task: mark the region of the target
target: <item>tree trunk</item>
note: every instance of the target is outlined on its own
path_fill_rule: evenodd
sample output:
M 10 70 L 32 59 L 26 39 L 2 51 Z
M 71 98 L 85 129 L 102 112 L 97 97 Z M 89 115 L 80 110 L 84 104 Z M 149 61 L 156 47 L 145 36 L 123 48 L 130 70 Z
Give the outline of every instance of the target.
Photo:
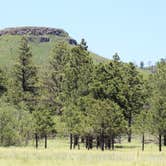
M 89 136 L 89 148 L 92 149 L 93 147 L 93 137 L 91 136 Z
M 145 144 L 144 132 L 142 135 L 142 151 L 144 151 L 144 142 Z
M 163 135 L 159 134 L 159 150 L 161 153 L 162 147 L 162 139 L 161 141 L 162 136 Z
M 104 151 L 104 134 L 102 132 L 101 137 L 101 142 L 100 140 L 101 146 L 101 150 Z
M 84 137 L 81 137 L 81 143 L 84 143 Z
M 76 140 L 76 135 L 72 136 L 75 138 L 73 138 L 74 140 L 73 147 L 75 150 L 76 143 L 77 145 Z
M 45 150 L 47 147 L 47 134 L 45 134 L 44 138 L 45 136 Z
M 89 136 L 86 137 L 87 141 L 86 139 L 87 146 L 86 144 L 88 151 L 90 148 L 90 143 Z
M 166 146 L 166 134 L 164 134 L 164 146 Z
M 25 146 L 27 146 L 29 142 L 29 137 L 26 137 L 25 140 Z
M 114 151 L 114 143 L 115 143 L 114 139 L 114 135 L 112 135 L 111 140 L 112 151 L 113 149 Z
M 85 139 L 85 146 L 87 150 L 88 148 L 88 136 L 86 136 Z
M 100 138 L 101 137 L 97 136 L 96 141 L 96 148 L 98 149 L 100 145 Z
M 130 113 L 128 120 L 128 129 L 129 127 L 128 136 L 128 141 L 130 144 L 131 140 L 131 136 L 132 134 L 131 127 L 131 123 L 132 121 L 131 110 Z
M 78 147 L 78 139 L 79 139 L 78 135 L 74 135 L 74 150 L 77 145 Z
M 111 139 L 109 135 L 108 140 L 108 148 L 110 151 L 111 147 Z
M 70 151 L 72 149 L 73 145 L 73 137 L 71 133 L 70 135 Z
M 109 149 L 109 151 L 111 147 L 111 143 L 110 136 L 106 136 L 105 143 L 105 149 Z
M 79 137 L 79 135 L 77 139 L 79 140 L 77 140 L 78 150 L 80 150 L 80 146 Z
M 3 143 L 3 136 L 1 136 L 1 146 Z
M 36 150 L 38 147 L 38 136 L 36 132 L 35 134 L 35 142 Z

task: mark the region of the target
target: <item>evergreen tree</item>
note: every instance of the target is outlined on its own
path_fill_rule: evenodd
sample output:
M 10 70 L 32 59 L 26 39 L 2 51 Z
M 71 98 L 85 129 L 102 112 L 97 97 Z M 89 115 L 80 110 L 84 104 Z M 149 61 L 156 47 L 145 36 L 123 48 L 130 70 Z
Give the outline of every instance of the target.
M 81 39 L 80 45 L 83 49 L 87 51 L 88 49 L 87 43 L 86 43 L 85 39 Z
M 124 93 L 124 85 L 125 87 L 124 80 L 124 76 L 123 71 L 124 73 L 124 67 L 123 63 L 121 63 L 118 55 L 117 53 L 114 57 L 114 60 L 109 62 L 108 64 L 99 64 L 96 68 L 92 86 L 91 88 L 93 96 L 96 101 L 99 101 L 99 103 L 103 101 L 108 101 L 113 104 L 109 104 L 112 105 L 113 105 L 113 109 L 116 108 L 115 110 L 120 110 L 121 113 L 125 112 L 124 111 L 124 105 L 126 101 Z M 111 113 L 116 116 L 116 113 L 112 112 L 110 107 L 110 115 Z M 108 137 L 107 141 L 109 141 L 110 135 L 111 131 L 107 136 Z M 99 108 L 101 108 L 101 115 L 104 110 L 102 110 L 102 107 L 105 108 L 103 104 L 103 106 Z M 113 135 L 117 136 L 118 134 L 117 130 Z M 124 129 L 124 126 L 122 127 L 119 122 L 119 127 Z M 115 120 L 115 124 L 111 124 L 112 126 L 114 125 L 116 126 L 117 124 Z M 114 144 L 112 141 L 112 146 Z M 123 115 L 122 113 L 122 117 L 124 118 Z M 108 127 L 109 129 L 112 127 Z M 125 130 L 120 130 L 123 131 Z M 114 139 L 111 140 L 113 141 Z
M 120 62 L 120 58 L 118 54 L 118 53 L 115 53 L 113 56 L 113 60 L 118 62 L 119 60 Z
M 106 100 L 92 100 L 91 107 L 92 108 L 88 110 L 88 113 L 91 119 L 93 126 L 93 131 L 95 132 L 96 136 L 96 141 L 98 137 L 99 139 L 99 145 L 102 151 L 103 149 L 104 151 L 105 147 L 108 149 L 112 148 L 113 151 L 114 149 L 115 138 L 121 134 L 126 130 L 126 123 L 124 118 L 122 109 L 115 103 L 109 99 L 104 99 Z
M 140 113 L 140 112 L 143 108 L 147 96 L 145 92 L 145 84 L 143 78 L 139 73 L 134 65 L 135 64 L 130 63 L 129 64 L 125 66 L 124 71 L 124 86 L 125 84 L 123 91 L 125 99 L 124 110 L 125 110 L 124 113 L 125 116 L 128 121 L 128 142 L 131 142 L 131 130 L 132 120 L 134 116 Z
M 142 60 L 140 63 L 140 68 L 143 69 L 144 69 L 144 62 Z
M 163 150 L 162 149 L 162 137 L 165 133 L 166 125 L 166 93 L 164 89 L 166 88 L 166 62 L 165 60 L 161 60 L 157 65 L 156 72 L 150 77 L 152 77 L 150 81 L 150 82 L 152 86 L 153 91 L 152 100 L 152 131 L 156 134 L 158 135 L 159 145 L 159 151 Z
M 141 133 L 142 139 L 142 151 L 144 151 L 145 139 L 145 134 L 150 133 L 151 124 L 152 116 L 151 112 L 148 110 L 150 109 L 144 108 L 144 110 L 134 118 L 134 122 L 133 127 L 132 127 L 134 131 L 140 135 Z
M 30 110 L 28 111 L 32 111 L 37 103 L 38 89 L 38 84 L 37 67 L 33 64 L 32 59 L 32 54 L 30 48 L 28 44 L 28 40 L 24 37 L 23 36 L 19 49 L 19 55 L 17 63 L 14 67 L 14 74 L 13 72 L 14 78 L 14 83 L 13 88 L 11 93 L 12 97 L 11 99 L 14 103 L 14 104 L 18 105 L 23 102 L 27 107 Z
M 6 76 L 3 70 L 0 69 L 0 98 L 4 93 L 5 92 L 7 91 L 7 84 L 6 86 L 7 83 Z
M 65 68 L 65 79 L 64 83 L 65 91 L 65 106 L 64 115 L 67 114 L 71 114 L 74 116 L 69 116 L 68 120 L 69 121 L 67 122 L 77 126 L 79 125 L 81 129 L 81 124 L 82 123 L 78 123 L 80 117 L 83 118 L 83 111 L 81 107 L 80 106 L 80 98 L 85 97 L 90 94 L 89 88 L 92 81 L 93 67 L 92 59 L 90 57 L 88 52 L 80 46 L 75 46 L 77 47 L 72 48 L 69 61 L 68 62 Z M 72 145 L 72 137 L 74 132 L 76 137 L 78 138 L 80 134 L 78 131 L 76 135 L 75 130 L 75 126 L 73 129 L 70 127 L 70 141 Z M 73 120 L 73 118 L 75 119 L 77 120 Z M 79 124 L 74 123 L 76 122 Z M 70 126 L 71 126 L 72 125 L 67 125 Z M 71 144 L 70 147 L 72 147 Z
M 112 62 L 111 60 L 109 64 L 101 64 L 97 66 L 94 81 L 93 94 L 95 99 L 107 99 L 111 100 L 120 106 L 120 107 L 123 111 L 125 117 L 128 122 L 129 131 L 128 132 L 129 137 L 128 140 L 130 143 L 131 139 L 131 130 L 132 118 L 134 115 L 139 113 L 144 104 L 146 96 L 144 90 L 145 88 L 143 79 L 139 74 L 136 68 L 132 63 L 128 64 L 123 64 L 120 60 L 120 59 L 117 53 L 113 56 L 113 60 Z
M 4 146 L 19 145 L 26 145 L 28 144 L 28 140 L 32 138 L 33 130 L 33 122 L 31 114 L 29 114 L 29 112 L 23 109 L 24 108 L 19 109 L 9 105 L 8 104 L 0 103 L 1 104 L 0 111 L 0 144 Z
M 55 114 L 61 114 L 64 104 L 64 91 L 65 87 L 64 86 L 65 78 L 65 74 L 66 66 L 69 60 L 70 56 L 70 50 L 65 42 L 62 41 L 55 44 L 54 48 L 52 50 L 50 58 L 50 62 L 49 69 L 45 75 L 43 83 L 43 89 L 46 90 L 41 92 L 45 95 L 42 95 L 42 99 L 45 104 L 46 105 L 52 109 Z
M 44 108 L 44 109 L 41 107 L 37 109 L 37 110 L 33 112 L 33 116 L 35 128 L 35 134 L 36 144 L 36 148 L 38 148 L 38 140 L 39 136 L 42 137 L 44 137 L 45 141 L 45 146 L 43 147 L 47 148 L 47 139 L 48 135 L 54 133 L 54 134 L 56 133 L 55 128 L 54 116 L 52 115 L 51 111 L 45 109 L 47 108 Z

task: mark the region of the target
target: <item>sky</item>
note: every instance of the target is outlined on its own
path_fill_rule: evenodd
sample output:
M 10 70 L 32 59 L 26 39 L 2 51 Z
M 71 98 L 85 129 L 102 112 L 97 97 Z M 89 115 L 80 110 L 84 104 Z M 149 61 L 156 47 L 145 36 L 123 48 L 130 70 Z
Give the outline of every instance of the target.
M 1 7 L 0 12 L 0 30 L 6 27 L 29 26 L 43 26 L 61 28 L 68 32 L 72 37 L 79 41 L 83 38 L 85 38 L 91 51 L 108 58 L 111 58 L 114 53 L 117 52 L 123 61 L 127 62 L 131 61 L 139 65 L 140 61 L 144 61 L 145 65 L 153 64 L 162 58 L 166 58 L 166 0 L 4 0 L 0 0 Z

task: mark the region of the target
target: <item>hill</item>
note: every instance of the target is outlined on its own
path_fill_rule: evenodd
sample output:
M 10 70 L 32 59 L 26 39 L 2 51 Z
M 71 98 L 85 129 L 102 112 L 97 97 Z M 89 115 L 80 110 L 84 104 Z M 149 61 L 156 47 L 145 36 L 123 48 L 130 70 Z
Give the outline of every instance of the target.
M 19 43 L 23 35 L 27 37 L 31 46 L 33 55 L 34 55 L 34 62 L 39 65 L 43 65 L 48 63 L 49 58 L 49 54 L 55 43 L 62 40 L 66 41 L 69 45 L 74 46 L 72 45 L 77 45 L 77 41 L 69 36 L 69 34 L 65 31 L 61 29 L 52 28 L 46 27 L 32 27 L 28 26 L 30 27 L 24 27 L 6 28 L 2 30 L 0 30 L 0 66 L 7 66 L 7 68 L 11 67 L 15 62 L 18 55 L 18 53 Z M 106 62 L 109 60 L 92 52 L 89 53 L 92 57 L 95 63 Z M 149 74 L 149 72 L 142 70 L 139 69 L 140 73 L 144 75 L 145 78 L 147 78 Z
M 7 28 L 0 31 L 0 66 L 8 65 L 6 66 L 12 66 L 12 65 L 15 61 L 18 54 L 18 51 L 19 43 L 23 35 L 27 37 L 31 46 L 33 55 L 34 55 L 34 59 L 35 63 L 40 65 L 45 64 L 48 62 L 49 54 L 50 51 L 53 47 L 55 43 L 59 41 L 64 40 L 70 45 L 77 45 L 77 41 L 74 39 L 70 37 L 68 33 L 61 29 L 52 28 L 44 27 L 19 27 L 17 28 Z M 107 59 L 93 53 L 90 53 L 95 63 L 106 61 L 107 61 Z

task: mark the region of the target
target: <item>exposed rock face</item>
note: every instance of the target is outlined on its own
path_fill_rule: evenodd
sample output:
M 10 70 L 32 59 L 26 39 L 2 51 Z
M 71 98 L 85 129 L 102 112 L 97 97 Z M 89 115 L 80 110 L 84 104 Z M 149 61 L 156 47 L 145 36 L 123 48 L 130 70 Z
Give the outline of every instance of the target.
M 77 45 L 77 41 L 74 39 L 69 39 L 69 44 L 73 45 Z
M 66 36 L 67 38 L 68 34 L 68 33 L 61 29 L 52 28 L 42 27 L 20 27 L 16 28 L 7 28 L 3 30 L 0 30 L 0 35 L 6 35 L 4 34 L 15 35 L 33 35 L 37 36 L 42 35 L 50 35 L 48 34 L 52 35 L 61 36 Z
M 51 40 L 47 37 L 40 37 L 40 42 L 49 42 Z
M 55 36 L 64 37 L 69 44 L 73 45 L 77 45 L 77 41 L 74 39 L 70 38 L 70 37 L 68 33 L 61 29 L 52 28 L 46 27 L 34 27 L 28 26 L 26 27 L 22 27 L 10 28 L 6 28 L 2 30 L 0 30 L 0 36 L 5 35 L 28 35 L 28 40 L 31 42 L 35 42 L 33 41 L 37 40 L 42 43 L 43 42 L 50 42 L 50 40 L 49 36 L 46 35 L 53 35 Z

